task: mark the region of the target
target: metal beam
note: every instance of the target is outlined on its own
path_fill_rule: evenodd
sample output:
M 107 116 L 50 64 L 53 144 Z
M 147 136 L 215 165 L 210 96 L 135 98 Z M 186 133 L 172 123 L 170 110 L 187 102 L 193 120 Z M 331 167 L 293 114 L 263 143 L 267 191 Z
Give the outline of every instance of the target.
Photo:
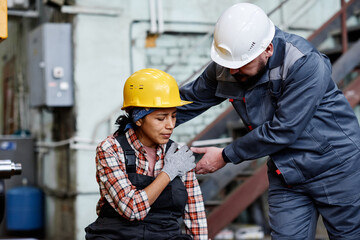
M 213 173 L 207 178 L 202 182 L 200 186 L 203 194 L 203 197 L 205 204 L 219 194 L 219 192 L 237 176 L 247 168 L 248 168 L 252 161 L 246 161 L 240 164 L 232 164 L 230 163 L 226 165 L 221 169 Z
M 233 221 L 243 211 L 249 206 L 259 197 L 266 191 L 269 185 L 267 177 L 267 167 L 265 163 L 250 177 L 242 184 L 237 187 L 225 200 L 222 205 L 216 208 L 209 214 L 208 219 L 209 238 L 214 238 L 216 234 Z
M 325 40 L 328 38 L 329 33 L 333 30 L 340 28 L 341 24 L 341 16 L 344 11 L 346 11 L 346 16 L 348 17 L 353 16 L 353 12 L 360 7 L 360 1 L 356 0 L 352 0 L 347 3 L 325 23 L 316 31 L 311 35 L 307 39 L 314 44 L 317 47 Z
M 239 121 L 239 116 L 233 108 L 234 107 L 230 106 L 210 124 L 193 139 L 186 145 L 190 145 L 189 146 L 195 141 L 201 140 L 218 138 L 219 136 L 227 131 L 227 124 L 225 123 L 232 121 Z
M 334 82 L 338 84 L 341 80 L 345 78 L 345 76 L 351 72 L 354 68 L 360 64 L 360 54 L 359 56 L 360 50 L 360 40 L 358 40 L 348 51 L 339 58 L 336 61 L 333 65 L 333 70 L 332 77 L 334 81 Z
M 346 11 L 343 11 L 341 15 L 341 36 L 342 42 L 341 40 L 342 46 L 342 53 L 345 53 L 348 49 L 348 38 L 347 36 L 348 34 L 346 22 L 347 20 L 347 16 Z M 343 8 L 346 4 L 345 0 L 341 0 L 341 7 Z
M 344 90 L 344 94 L 347 99 L 349 102 L 352 108 L 354 108 L 358 103 L 359 105 L 360 99 L 360 76 L 359 76 Z

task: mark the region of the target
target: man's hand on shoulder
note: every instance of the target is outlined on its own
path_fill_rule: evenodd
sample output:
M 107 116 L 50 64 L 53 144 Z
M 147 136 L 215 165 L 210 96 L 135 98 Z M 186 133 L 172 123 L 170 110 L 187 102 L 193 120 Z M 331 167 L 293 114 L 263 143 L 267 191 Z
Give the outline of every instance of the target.
M 223 158 L 222 155 L 223 148 L 211 147 L 206 147 L 202 148 L 192 147 L 191 149 L 194 153 L 203 154 L 205 154 L 203 156 L 197 164 L 195 170 L 196 174 L 203 174 L 212 173 L 220 169 L 226 165 L 226 163 Z

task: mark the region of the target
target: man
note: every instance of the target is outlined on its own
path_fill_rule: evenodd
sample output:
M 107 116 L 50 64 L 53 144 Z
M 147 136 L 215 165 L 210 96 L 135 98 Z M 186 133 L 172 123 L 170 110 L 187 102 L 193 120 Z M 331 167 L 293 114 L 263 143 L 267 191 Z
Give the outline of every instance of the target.
M 319 52 L 307 41 L 301 37 L 284 32 L 277 28 L 259 7 L 248 3 L 240 3 L 232 6 L 223 13 L 216 24 L 211 52 L 212 62 L 199 78 L 180 89 L 182 99 L 195 102 L 178 109 L 177 123 L 180 124 L 200 114 L 211 107 L 228 98 L 250 132 L 239 138 L 223 149 L 214 147 L 202 148 L 191 148 L 195 152 L 205 154 L 197 164 L 196 172 L 202 174 L 214 172 L 230 162 L 235 164 L 269 155 L 268 167 L 269 187 L 269 214 L 272 239 L 314 239 L 318 214 L 322 215 L 330 239 L 360 239 L 360 159 L 360 128 L 356 117 L 348 102 L 331 78 L 331 65 L 327 57 Z

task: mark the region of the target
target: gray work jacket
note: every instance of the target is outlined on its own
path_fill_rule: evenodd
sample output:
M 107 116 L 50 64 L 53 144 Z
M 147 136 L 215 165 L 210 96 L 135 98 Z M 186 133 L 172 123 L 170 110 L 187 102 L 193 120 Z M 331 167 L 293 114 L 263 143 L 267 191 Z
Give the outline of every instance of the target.
M 329 173 L 347 161 L 360 161 L 360 128 L 356 117 L 348 102 L 331 78 L 331 65 L 329 59 L 324 55 L 320 53 L 306 40 L 298 36 L 284 32 L 277 28 L 273 42 L 274 48 L 274 53 L 269 60 L 266 73 L 262 77 L 255 85 L 246 90 L 231 76 L 228 69 L 212 62 L 198 78 L 180 89 L 182 99 L 195 102 L 178 108 L 177 125 L 197 116 L 212 106 L 220 103 L 226 99 L 230 99 L 235 109 L 249 130 L 246 135 L 237 139 L 225 148 L 223 153 L 233 164 L 269 155 L 272 159 L 288 184 L 295 184 L 302 183 Z

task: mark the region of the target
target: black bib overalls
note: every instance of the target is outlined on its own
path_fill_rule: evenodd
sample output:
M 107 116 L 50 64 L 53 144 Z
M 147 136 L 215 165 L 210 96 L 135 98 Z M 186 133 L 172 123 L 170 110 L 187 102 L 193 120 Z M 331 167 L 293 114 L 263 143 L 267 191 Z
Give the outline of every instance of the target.
M 87 240 L 104 239 L 124 239 L 128 240 L 139 239 L 152 239 L 156 240 L 181 239 L 193 239 L 188 235 L 181 234 L 180 222 L 179 221 L 183 214 L 188 195 L 185 186 L 179 177 L 176 177 L 164 190 L 155 202 L 152 204 L 151 209 L 143 221 L 129 221 L 120 215 L 107 203 L 102 208 L 96 221 L 85 228 Z M 126 166 L 128 177 L 131 182 L 138 190 L 143 189 L 149 185 L 156 178 L 136 173 L 136 168 L 135 153 L 128 143 L 124 134 L 116 137 L 124 151 Z

